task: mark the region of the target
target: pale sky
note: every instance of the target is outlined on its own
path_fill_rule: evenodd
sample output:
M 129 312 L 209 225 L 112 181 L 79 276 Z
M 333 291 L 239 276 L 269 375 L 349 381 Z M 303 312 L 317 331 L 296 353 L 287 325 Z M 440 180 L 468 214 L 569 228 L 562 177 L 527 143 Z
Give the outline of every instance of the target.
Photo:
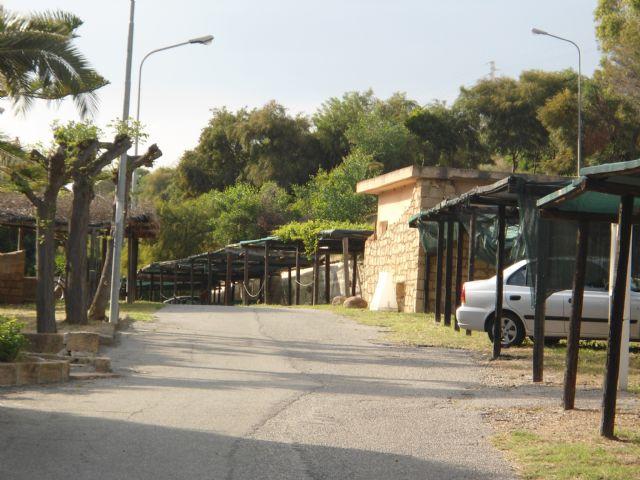
M 259 107 L 273 98 L 293 112 L 312 113 L 325 99 L 352 90 L 373 89 L 377 96 L 385 98 L 399 90 L 423 104 L 436 99 L 453 101 L 461 85 L 471 85 L 489 72 L 488 61 L 495 61 L 499 75 L 517 76 L 524 69 L 554 70 L 578 66 L 574 46 L 549 38 L 531 35 L 530 30 L 534 26 L 576 41 L 583 50 L 583 73 L 590 75 L 597 66 L 600 58 L 594 32 L 593 13 L 597 0 L 145 0 L 136 1 L 136 28 L 134 44 L 132 110 L 134 116 L 138 64 L 147 51 L 207 34 L 216 36 L 211 46 L 191 45 L 153 55 L 144 65 L 141 120 L 150 135 L 149 141 L 157 143 L 165 153 L 160 165 L 175 165 L 184 150 L 194 147 L 213 107 Z M 100 110 L 95 120 L 100 126 L 121 115 L 124 90 L 125 61 L 129 0 L 2 0 L 6 8 L 21 12 L 60 9 L 72 12 L 84 19 L 77 45 L 96 69 L 112 83 L 99 91 Z M 0 131 L 11 138 L 19 137 L 24 144 L 50 141 L 50 124 L 53 119 L 74 120 L 78 115 L 69 101 L 58 106 L 39 103 L 24 116 L 13 114 L 7 101 L 0 103 L 6 110 L 0 117 Z

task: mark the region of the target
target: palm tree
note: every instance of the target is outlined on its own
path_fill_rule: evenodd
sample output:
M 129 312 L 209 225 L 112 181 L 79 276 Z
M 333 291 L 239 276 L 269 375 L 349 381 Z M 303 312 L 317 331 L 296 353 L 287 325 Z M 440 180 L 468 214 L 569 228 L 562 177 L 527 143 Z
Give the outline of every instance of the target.
M 50 11 L 25 15 L 18 15 L 7 10 L 0 5 L 0 99 L 8 97 L 19 110 L 25 111 L 35 99 L 60 100 L 68 96 L 72 97 L 81 115 L 85 116 L 95 111 L 97 104 L 95 90 L 109 83 L 91 68 L 87 60 L 73 45 L 73 41 L 76 37 L 75 31 L 82 25 L 82 21 L 74 15 L 60 11 Z

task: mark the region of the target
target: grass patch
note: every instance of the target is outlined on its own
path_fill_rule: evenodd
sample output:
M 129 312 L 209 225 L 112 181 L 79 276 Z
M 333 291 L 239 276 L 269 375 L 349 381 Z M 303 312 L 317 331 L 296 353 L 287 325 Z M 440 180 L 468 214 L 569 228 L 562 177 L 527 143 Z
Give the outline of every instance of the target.
M 573 479 L 590 480 L 623 480 L 640 479 L 640 432 L 618 431 L 619 441 L 610 441 L 598 438 L 556 440 L 547 436 L 523 430 L 515 430 L 493 438 L 497 447 L 510 453 L 521 467 L 522 475 L 526 479 L 542 479 L 565 480 Z
M 155 320 L 155 313 L 164 306 L 163 303 L 143 301 L 138 301 L 132 304 L 128 304 L 123 302 L 120 303 L 121 316 L 126 314 L 133 321 L 149 322 Z

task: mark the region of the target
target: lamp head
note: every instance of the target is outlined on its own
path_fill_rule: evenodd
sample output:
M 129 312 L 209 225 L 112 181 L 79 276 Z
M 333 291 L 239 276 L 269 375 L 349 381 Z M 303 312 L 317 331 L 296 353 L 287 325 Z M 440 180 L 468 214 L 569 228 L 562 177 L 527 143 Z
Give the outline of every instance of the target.
M 537 28 L 532 28 L 531 32 L 536 35 L 547 35 L 549 34 L 545 31 L 541 30 Z
M 207 45 L 211 44 L 214 38 L 212 35 L 206 35 L 208 36 L 204 36 L 195 38 L 189 40 L 189 43 L 196 44 L 200 44 Z

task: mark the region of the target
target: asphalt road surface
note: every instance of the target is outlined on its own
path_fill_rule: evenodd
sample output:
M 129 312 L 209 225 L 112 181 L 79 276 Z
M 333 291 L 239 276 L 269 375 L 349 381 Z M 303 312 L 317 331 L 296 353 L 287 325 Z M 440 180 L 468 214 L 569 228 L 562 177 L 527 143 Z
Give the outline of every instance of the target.
M 466 400 L 479 401 L 479 370 L 464 352 L 423 348 L 401 348 L 380 344 L 378 331 L 326 312 L 304 310 L 175 305 L 164 308 L 154 323 L 139 323 L 122 334 L 120 345 L 107 351 L 120 378 L 105 380 L 77 381 L 58 386 L 0 389 L 0 479 L 79 479 L 213 479 L 218 480 L 289 479 L 293 480 L 346 479 L 379 480 L 404 479 L 503 479 L 516 477 L 501 453 L 492 448 L 478 408 L 468 408 Z

